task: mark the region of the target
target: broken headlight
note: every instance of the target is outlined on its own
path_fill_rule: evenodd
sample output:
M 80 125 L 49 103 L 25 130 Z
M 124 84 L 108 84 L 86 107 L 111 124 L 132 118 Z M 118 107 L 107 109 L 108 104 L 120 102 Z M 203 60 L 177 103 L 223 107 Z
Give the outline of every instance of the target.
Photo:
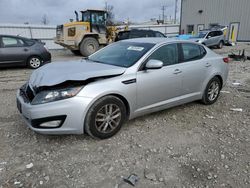
M 70 98 L 75 96 L 79 93 L 82 88 L 82 86 L 80 87 L 72 87 L 60 89 L 52 90 L 48 90 L 39 92 L 35 97 L 32 102 L 33 105 L 43 104 L 56 101 Z

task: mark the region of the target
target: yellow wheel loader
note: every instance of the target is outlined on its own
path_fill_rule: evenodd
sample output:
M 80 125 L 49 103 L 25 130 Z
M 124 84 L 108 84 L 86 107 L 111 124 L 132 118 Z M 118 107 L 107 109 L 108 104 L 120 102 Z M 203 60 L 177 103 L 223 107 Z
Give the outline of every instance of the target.
M 71 50 L 75 54 L 80 55 L 80 54 L 86 57 L 92 54 L 97 51 L 100 47 L 108 44 L 110 39 L 109 33 L 107 28 L 106 23 L 107 12 L 103 10 L 89 10 L 89 9 L 85 11 L 81 11 L 81 16 L 80 20 L 78 14 L 79 13 L 75 12 L 76 16 L 76 21 L 57 26 L 56 36 L 55 43 L 60 45 Z

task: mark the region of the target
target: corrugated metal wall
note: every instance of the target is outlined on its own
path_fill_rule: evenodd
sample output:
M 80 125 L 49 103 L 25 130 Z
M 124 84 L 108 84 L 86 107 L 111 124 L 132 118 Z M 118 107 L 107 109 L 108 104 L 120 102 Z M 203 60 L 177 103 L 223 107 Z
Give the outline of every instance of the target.
M 46 46 L 50 49 L 62 49 L 62 47 L 54 43 L 53 39 L 56 35 L 56 26 L 52 26 L 34 25 L 25 25 L 7 24 L 0 24 L 0 34 L 13 35 L 18 35 L 24 37 L 36 39 L 39 39 L 46 43 Z
M 182 0 L 181 29 L 187 31 L 187 25 L 194 25 L 194 31 L 197 32 L 197 24 L 205 24 L 205 28 L 208 28 L 210 23 L 217 23 L 223 25 L 230 26 L 230 23 L 236 22 L 240 22 L 240 28 L 238 37 L 238 41 L 250 41 L 250 0 Z M 203 12 L 199 14 L 199 10 L 203 10 Z

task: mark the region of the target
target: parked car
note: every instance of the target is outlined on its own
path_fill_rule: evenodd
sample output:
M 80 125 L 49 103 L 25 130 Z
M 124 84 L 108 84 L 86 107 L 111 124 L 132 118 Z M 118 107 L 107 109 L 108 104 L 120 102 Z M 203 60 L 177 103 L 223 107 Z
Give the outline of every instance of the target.
M 118 41 L 128 39 L 136 38 L 153 37 L 159 37 L 166 38 L 166 36 L 162 33 L 161 32 L 152 30 L 132 29 L 133 30 L 125 31 L 121 31 L 118 33 L 116 38 L 115 41 Z
M 220 91 L 226 82 L 228 74 L 228 58 L 224 58 L 216 53 L 200 44 L 188 41 L 172 39 L 158 38 L 142 38 L 140 39 L 131 39 L 114 43 L 100 50 L 82 61 L 55 63 L 48 64 L 34 71 L 27 83 L 20 88 L 17 93 L 17 106 L 25 121 L 30 128 L 38 133 L 49 134 L 78 134 L 87 133 L 94 138 L 105 139 L 114 135 L 118 132 L 125 121 L 143 115 L 193 101 L 200 100 L 207 105 L 215 103 L 219 97 Z
M 199 32 L 198 35 L 191 37 L 190 40 L 197 42 L 198 42 L 207 46 L 208 47 L 210 47 L 215 46 L 221 49 L 225 43 L 225 37 L 223 31 L 219 30 L 203 30 Z
M 0 35 L 0 67 L 19 66 L 27 66 L 33 69 L 35 69 L 46 63 L 51 61 L 51 55 L 43 43 L 37 40 L 30 39 L 16 36 L 4 35 Z

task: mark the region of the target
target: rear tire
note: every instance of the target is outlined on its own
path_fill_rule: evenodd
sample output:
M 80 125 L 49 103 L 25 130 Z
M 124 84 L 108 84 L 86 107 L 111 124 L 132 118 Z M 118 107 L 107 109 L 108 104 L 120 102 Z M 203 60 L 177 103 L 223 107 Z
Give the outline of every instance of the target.
M 90 108 L 87 113 L 85 121 L 85 125 L 84 127 L 87 134 L 94 138 L 103 139 L 105 139 L 109 138 L 113 136 L 120 130 L 126 119 L 126 108 L 123 102 L 118 98 L 114 96 L 106 96 L 96 101 Z
M 222 49 L 224 44 L 223 41 L 220 41 L 217 47 L 220 49 Z
M 37 69 L 38 68 L 42 65 L 42 61 L 40 57 L 36 56 L 34 56 L 30 57 L 27 61 L 27 64 L 29 68 L 33 69 Z
M 214 104 L 217 100 L 220 94 L 220 91 L 222 87 L 222 84 L 219 78 L 217 77 L 213 77 L 215 78 L 211 79 L 207 85 L 207 86 L 203 95 L 202 102 L 203 104 L 208 105 Z
M 81 54 L 80 50 L 71 50 L 71 52 L 75 55 L 80 56 Z
M 97 40 L 95 38 L 91 37 L 86 37 L 88 38 L 84 38 L 80 45 L 80 50 L 81 54 L 85 57 L 87 57 L 99 50 L 99 44 Z

